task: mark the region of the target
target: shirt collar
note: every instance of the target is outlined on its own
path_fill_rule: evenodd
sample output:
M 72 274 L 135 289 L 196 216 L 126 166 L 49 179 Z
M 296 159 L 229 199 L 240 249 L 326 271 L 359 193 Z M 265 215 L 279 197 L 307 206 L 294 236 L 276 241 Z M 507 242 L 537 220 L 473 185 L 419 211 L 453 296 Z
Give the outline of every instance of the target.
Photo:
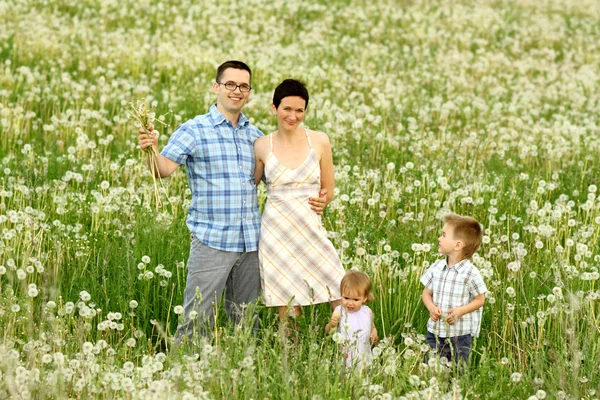
M 214 126 L 222 125 L 221 124 L 228 121 L 220 111 L 215 104 L 211 105 L 209 110 L 209 114 Z M 243 113 L 240 113 L 239 121 L 237 127 L 243 127 L 250 122 Z
M 458 272 L 459 272 L 466 266 L 469 261 L 468 259 L 464 259 L 452 266 L 452 269 L 454 269 Z M 450 269 L 450 267 L 448 267 L 448 259 L 447 256 L 444 260 L 443 259 L 444 263 L 443 269 Z

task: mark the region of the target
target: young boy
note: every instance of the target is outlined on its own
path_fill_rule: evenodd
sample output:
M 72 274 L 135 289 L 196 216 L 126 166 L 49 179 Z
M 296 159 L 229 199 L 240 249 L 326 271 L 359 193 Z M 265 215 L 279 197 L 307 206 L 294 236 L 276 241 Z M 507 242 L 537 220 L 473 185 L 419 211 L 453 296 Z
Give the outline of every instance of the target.
M 482 239 L 481 225 L 474 218 L 452 214 L 445 215 L 441 236 L 438 240 L 438 250 L 446 258 L 437 261 L 421 276 L 420 281 L 425 287 L 422 294 L 422 300 L 431 315 L 427 325 L 427 342 L 440 356 L 456 362 L 463 361 L 467 362 L 472 343 L 472 338 L 478 336 L 480 330 L 482 307 L 485 301 L 486 286 L 478 269 L 469 260 L 480 246 Z

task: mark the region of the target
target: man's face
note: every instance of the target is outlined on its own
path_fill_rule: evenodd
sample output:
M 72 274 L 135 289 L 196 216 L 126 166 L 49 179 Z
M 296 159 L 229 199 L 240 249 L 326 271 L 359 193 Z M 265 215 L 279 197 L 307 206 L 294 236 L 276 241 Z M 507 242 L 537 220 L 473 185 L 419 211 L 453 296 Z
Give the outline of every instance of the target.
M 224 112 L 231 114 L 239 114 L 249 98 L 250 94 L 250 91 L 244 92 L 237 86 L 233 91 L 226 89 L 225 84 L 230 83 L 237 85 L 250 87 L 250 75 L 247 71 L 239 69 L 229 68 L 223 72 L 220 82 L 215 82 L 213 86 L 213 91 L 217 96 L 217 105 L 221 107 Z

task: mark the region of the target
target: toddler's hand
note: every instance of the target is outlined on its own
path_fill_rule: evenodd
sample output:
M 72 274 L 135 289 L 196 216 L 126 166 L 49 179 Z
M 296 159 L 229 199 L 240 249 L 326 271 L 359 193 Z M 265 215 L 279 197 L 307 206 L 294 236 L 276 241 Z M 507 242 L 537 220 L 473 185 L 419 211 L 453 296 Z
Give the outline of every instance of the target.
M 430 312 L 430 316 L 432 320 L 434 322 L 439 320 L 442 315 L 442 311 L 438 308 L 436 306 L 433 310 L 429 310 Z
M 377 344 L 379 339 L 378 336 L 378 334 L 376 328 L 372 328 L 371 331 L 370 335 L 370 339 L 373 344 Z
M 453 325 L 461 318 L 463 314 L 461 309 L 462 308 L 458 307 L 457 308 L 453 308 L 448 310 L 448 314 L 446 318 L 446 322 L 447 322 L 451 325 Z
M 336 328 L 338 325 L 341 319 L 341 315 L 337 314 L 333 314 L 331 318 L 330 327 L 332 328 Z

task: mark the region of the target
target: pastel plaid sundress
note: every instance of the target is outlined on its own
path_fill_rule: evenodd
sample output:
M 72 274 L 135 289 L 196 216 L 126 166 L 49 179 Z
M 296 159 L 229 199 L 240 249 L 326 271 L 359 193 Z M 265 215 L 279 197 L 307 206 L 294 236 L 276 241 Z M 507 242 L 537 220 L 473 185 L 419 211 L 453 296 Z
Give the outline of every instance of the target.
M 308 202 L 309 197 L 318 196 L 321 186 L 320 162 L 312 147 L 308 133 L 306 135 L 310 149 L 307 157 L 297 168 L 291 169 L 280 163 L 273 152 L 272 134 L 270 138 L 271 150 L 265 164 L 265 175 L 267 187 L 267 199 L 262 216 L 259 246 L 260 270 L 264 302 L 267 306 L 306 305 L 321 303 L 340 299 L 339 287 L 344 271 L 337 253 L 334 247 L 327 237 L 327 232 L 321 221 L 321 217 L 312 210 Z

